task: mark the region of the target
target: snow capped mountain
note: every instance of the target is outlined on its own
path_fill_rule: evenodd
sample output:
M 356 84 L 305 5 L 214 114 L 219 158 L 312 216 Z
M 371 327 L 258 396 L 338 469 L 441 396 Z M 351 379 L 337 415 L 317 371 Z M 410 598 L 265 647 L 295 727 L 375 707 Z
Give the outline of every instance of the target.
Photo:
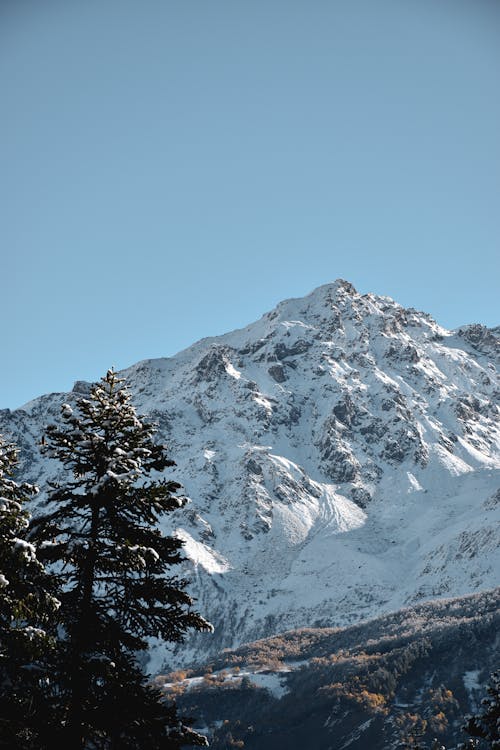
M 493 587 L 500 581 L 500 449 L 497 371 L 499 355 L 498 330 L 475 325 L 448 332 L 425 313 L 403 308 L 388 297 L 358 294 L 351 284 L 341 280 L 321 287 L 304 298 L 284 301 L 254 324 L 220 337 L 204 339 L 171 358 L 142 361 L 125 371 L 138 410 L 153 418 L 177 465 L 175 475 L 192 501 L 176 518 L 177 532 L 185 541 L 186 570 L 198 609 L 216 625 L 215 636 L 198 635 L 180 652 L 186 660 L 295 627 L 345 625 L 430 598 L 456 596 Z M 89 386 L 78 381 L 71 394 L 46 395 L 15 411 L 0 411 L 0 431 L 16 440 L 22 449 L 23 475 L 41 485 L 61 469 L 41 459 L 37 446 L 45 424 L 58 419 L 61 402 L 73 403 Z M 161 643 L 152 646 L 152 670 L 160 669 L 168 651 Z

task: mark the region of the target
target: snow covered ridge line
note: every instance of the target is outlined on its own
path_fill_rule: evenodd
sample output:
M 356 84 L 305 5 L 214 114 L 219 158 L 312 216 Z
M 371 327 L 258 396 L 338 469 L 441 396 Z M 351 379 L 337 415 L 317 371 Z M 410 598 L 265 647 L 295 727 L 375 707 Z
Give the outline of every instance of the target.
M 158 424 L 159 438 L 166 443 L 178 467 L 165 475 L 182 483 L 192 502 L 172 516 L 173 528 L 164 528 L 185 540 L 186 573 L 199 610 L 215 625 L 214 637 L 194 638 L 173 657 L 162 643 L 151 644 L 151 671 L 160 672 L 168 661 L 188 663 L 203 655 L 292 628 L 315 625 L 345 625 L 432 598 L 455 596 L 490 588 L 499 582 L 500 428 L 498 397 L 499 331 L 474 324 L 449 332 L 424 313 L 402 307 L 387 297 L 358 294 L 349 283 L 341 280 L 321 287 L 302 299 L 286 300 L 247 328 L 198 342 L 173 358 L 143 361 L 125 371 L 137 408 Z M 88 391 L 88 384 L 78 382 L 72 393 L 42 396 L 18 411 L 0 411 L 0 429 L 20 444 L 23 476 L 43 488 L 55 471 L 39 454 L 38 443 L 46 423 L 59 420 L 61 403 L 71 409 L 76 399 Z

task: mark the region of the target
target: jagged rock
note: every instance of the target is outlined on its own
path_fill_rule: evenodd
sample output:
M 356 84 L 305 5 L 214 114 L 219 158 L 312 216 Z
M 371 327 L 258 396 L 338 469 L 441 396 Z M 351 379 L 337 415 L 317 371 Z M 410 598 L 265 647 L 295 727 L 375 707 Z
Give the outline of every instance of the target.
M 472 324 L 458 329 L 458 335 L 468 342 L 476 350 L 490 354 L 496 357 L 500 356 L 500 337 L 498 333 L 498 328 L 491 329 L 479 324 Z
M 336 405 L 333 409 L 333 412 L 336 418 L 343 424 L 348 427 L 350 427 L 356 415 L 356 410 L 355 405 L 352 399 L 349 395 L 346 395 L 343 400 Z
M 296 356 L 307 352 L 312 346 L 313 343 L 299 338 L 291 347 L 282 342 L 274 346 L 274 353 L 278 360 L 283 360 L 288 357 Z
M 364 437 L 367 443 L 377 443 L 387 432 L 387 425 L 380 417 L 371 419 L 361 427 L 359 429 L 360 434 Z
M 244 347 L 239 349 L 239 354 L 243 355 L 251 353 L 255 353 L 263 348 L 266 344 L 268 340 L 267 338 L 261 338 L 255 342 L 251 343 Z
M 254 535 L 249 529 L 247 524 L 245 523 L 241 523 L 240 526 L 241 534 L 243 538 L 247 541 L 251 541 L 254 537 Z
M 498 506 L 500 506 L 500 487 L 495 493 L 483 503 L 483 509 L 488 511 L 494 509 Z
M 290 404 L 289 407 L 287 425 L 291 426 L 298 423 L 300 418 L 302 414 L 301 409 L 297 406 L 293 404 Z
M 262 475 L 263 473 L 262 467 L 252 458 L 251 458 L 247 461 L 246 465 L 246 469 L 247 468 L 249 472 L 255 475 Z
M 91 387 L 91 383 L 84 381 L 79 380 L 74 383 L 72 391 L 75 394 L 87 396 L 90 392 Z
M 418 452 L 416 460 L 421 461 L 425 455 L 422 451 L 422 445 L 418 433 L 407 428 L 403 427 L 396 431 L 393 438 L 386 441 L 383 448 L 382 455 L 388 460 L 392 462 L 400 463 L 412 452 Z
M 337 289 L 346 293 L 350 295 L 357 295 L 357 291 L 352 283 L 344 279 L 338 279 L 336 283 Z
M 271 376 L 276 382 L 281 383 L 285 382 L 287 378 L 283 366 L 281 365 L 273 365 L 267 370 Z
M 479 400 L 473 396 L 469 395 L 464 395 L 459 398 L 455 406 L 455 412 L 458 418 L 464 421 L 470 421 L 477 420 L 481 410 L 481 406 Z
M 457 440 L 453 441 L 448 437 L 443 434 L 441 434 L 439 438 L 439 439 L 441 443 L 446 449 L 449 453 L 453 454 L 454 452 L 454 443 Z
M 360 507 L 364 509 L 368 506 L 372 499 L 372 497 L 369 491 L 363 487 L 354 486 L 351 490 L 351 496 L 354 502 Z
M 332 447 L 330 450 L 325 450 L 323 458 L 323 465 L 328 477 L 334 481 L 342 483 L 354 481 L 358 475 L 360 466 L 358 461 L 352 453 L 341 446 Z
M 214 345 L 209 350 L 201 359 L 195 367 L 195 371 L 197 376 L 196 381 L 198 382 L 202 380 L 212 381 L 217 379 L 227 373 L 228 357 L 227 348 Z

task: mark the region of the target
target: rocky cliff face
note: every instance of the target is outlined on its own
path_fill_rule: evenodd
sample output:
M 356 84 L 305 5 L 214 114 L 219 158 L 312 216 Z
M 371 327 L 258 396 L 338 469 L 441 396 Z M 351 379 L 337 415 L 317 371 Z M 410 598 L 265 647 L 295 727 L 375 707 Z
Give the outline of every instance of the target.
M 293 627 L 343 625 L 430 598 L 464 594 L 495 586 L 500 579 L 499 482 L 498 332 L 475 324 L 451 332 L 442 328 L 427 314 L 402 307 L 389 298 L 358 294 L 351 284 L 342 280 L 321 287 L 305 298 L 285 301 L 248 328 L 199 342 L 174 357 L 141 362 L 125 371 L 138 408 L 158 423 L 160 434 L 178 465 L 175 475 L 193 502 L 175 518 L 177 533 L 185 540 L 191 589 L 201 610 L 216 626 L 215 636 L 196 636 L 181 653 L 186 660 Z M 37 446 L 45 424 L 57 419 L 61 402 L 76 400 L 89 386 L 79 381 L 71 394 L 46 395 L 15 411 L 0 411 L 0 430 L 17 440 L 22 450 L 24 475 L 41 485 L 61 469 L 41 460 Z M 151 669 L 160 669 L 169 652 L 162 644 L 153 644 Z

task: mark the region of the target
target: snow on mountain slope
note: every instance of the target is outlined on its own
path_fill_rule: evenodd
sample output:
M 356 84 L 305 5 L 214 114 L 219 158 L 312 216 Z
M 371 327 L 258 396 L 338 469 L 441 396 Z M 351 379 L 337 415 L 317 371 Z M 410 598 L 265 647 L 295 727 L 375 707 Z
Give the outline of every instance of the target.
M 177 532 L 185 541 L 190 564 L 185 567 L 199 610 L 216 625 L 215 636 L 197 635 L 181 653 L 188 659 L 289 628 L 310 625 L 343 625 L 427 598 L 454 596 L 492 587 L 500 582 L 500 480 L 500 429 L 497 374 L 499 345 L 497 332 L 475 324 L 450 332 L 439 326 L 429 315 L 399 306 L 391 298 L 358 294 L 350 283 L 341 280 L 321 287 L 304 298 L 284 301 L 254 324 L 223 336 L 202 340 L 172 358 L 143 361 L 125 371 L 139 411 L 153 418 L 178 465 L 175 474 L 193 502 L 176 516 Z M 61 402 L 75 400 L 89 385 L 79 382 L 71 394 L 46 395 L 13 412 L 0 411 L 0 430 L 16 438 L 23 451 L 23 472 L 40 484 L 60 469 L 41 460 L 37 447 L 44 424 L 57 419 Z M 152 669 L 159 668 L 167 652 L 162 644 L 154 645 Z

